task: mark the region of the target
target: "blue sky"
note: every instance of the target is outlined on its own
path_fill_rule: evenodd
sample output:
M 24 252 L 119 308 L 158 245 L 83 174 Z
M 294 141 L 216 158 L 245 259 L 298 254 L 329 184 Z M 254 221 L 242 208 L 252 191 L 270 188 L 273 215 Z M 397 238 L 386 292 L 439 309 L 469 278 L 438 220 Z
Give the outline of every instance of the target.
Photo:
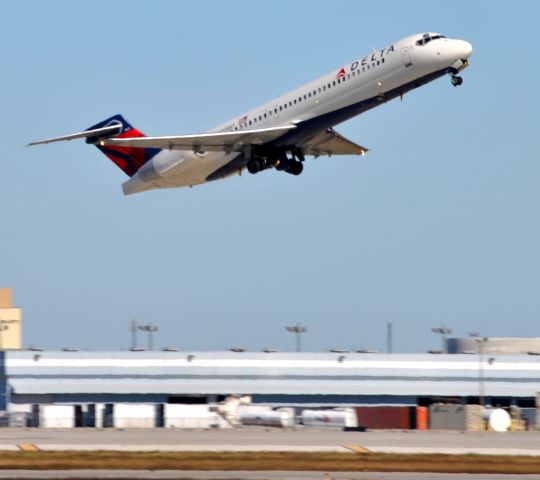
M 474 329 L 486 336 L 540 336 L 540 164 L 537 22 L 540 14 L 539 2 L 378 2 L 338 1 L 118 2 L 10 2 L 3 6 L 4 25 L 0 33 L 2 116 L 1 200 L 0 285 L 14 288 L 14 301 L 24 309 L 24 344 L 48 348 L 123 349 L 129 347 L 129 321 L 159 324 L 156 347 L 172 345 L 187 349 L 217 349 L 233 347 L 293 349 L 294 340 L 284 327 L 299 322 L 308 326 L 304 347 L 313 351 L 336 348 L 384 348 L 386 322 L 393 322 L 395 351 L 424 351 L 440 344 L 429 328 L 444 323 L 461 336 Z M 192 188 L 150 192 L 125 198 L 120 192 L 125 175 L 95 149 L 79 141 L 23 149 L 29 141 L 81 130 L 117 112 L 147 134 L 162 135 L 200 132 L 402 37 L 424 31 L 436 31 L 472 42 L 474 51 L 461 88 L 453 88 L 446 77 L 338 127 L 338 131 L 371 149 L 368 156 L 310 159 L 300 178 L 271 171 Z

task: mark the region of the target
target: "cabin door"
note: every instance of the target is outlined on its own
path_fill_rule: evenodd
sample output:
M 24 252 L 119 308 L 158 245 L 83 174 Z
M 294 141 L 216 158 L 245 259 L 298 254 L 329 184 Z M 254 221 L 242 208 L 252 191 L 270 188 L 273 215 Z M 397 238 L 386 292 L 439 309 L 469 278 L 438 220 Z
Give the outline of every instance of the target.
M 411 60 L 409 47 L 405 47 L 401 49 L 402 56 L 402 60 L 405 67 L 408 67 L 412 65 L 412 60 Z

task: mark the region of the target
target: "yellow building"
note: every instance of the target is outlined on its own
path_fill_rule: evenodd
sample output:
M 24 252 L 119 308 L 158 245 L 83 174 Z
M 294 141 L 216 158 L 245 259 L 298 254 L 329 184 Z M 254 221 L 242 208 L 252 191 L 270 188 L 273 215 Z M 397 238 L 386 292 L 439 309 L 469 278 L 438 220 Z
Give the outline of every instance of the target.
M 11 349 L 21 349 L 21 328 L 22 312 L 20 308 L 14 308 L 12 305 L 12 290 L 9 288 L 0 288 L 0 350 Z

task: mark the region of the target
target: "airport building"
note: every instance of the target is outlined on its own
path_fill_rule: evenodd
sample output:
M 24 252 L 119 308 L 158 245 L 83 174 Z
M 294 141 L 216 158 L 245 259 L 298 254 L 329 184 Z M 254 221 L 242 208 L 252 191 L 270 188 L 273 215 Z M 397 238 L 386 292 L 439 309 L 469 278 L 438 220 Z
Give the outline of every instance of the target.
M 414 354 L 239 352 L 168 352 L 129 351 L 119 352 L 39 351 L 0 351 L 0 365 L 2 369 L 2 395 L 12 405 L 44 403 L 72 403 L 83 404 L 101 402 L 211 403 L 230 395 L 251 395 L 255 403 L 266 403 L 275 406 L 350 406 L 374 404 L 381 405 L 426 405 L 444 398 L 463 403 L 477 403 L 480 395 L 484 396 L 487 403 L 506 405 L 533 406 L 536 395 L 540 390 L 540 355 L 495 355 L 484 356 L 465 354 Z
M 20 349 L 22 344 L 21 339 L 21 326 L 22 316 L 21 309 L 12 306 L 12 290 L 8 288 L 0 288 L 0 350 L 13 349 Z
M 78 351 L 72 348 L 61 351 L 21 350 L 21 310 L 12 306 L 10 289 L 1 289 L 0 294 L 0 409 L 6 418 L 43 418 L 39 425 L 60 426 L 127 426 L 131 417 L 139 418 L 138 426 L 220 425 L 219 418 L 228 415 L 230 407 L 269 408 L 288 418 L 298 417 L 311 409 L 342 409 L 355 409 L 358 418 L 367 423 L 380 414 L 380 424 L 405 426 L 415 423 L 411 418 L 423 417 L 426 408 L 435 405 L 454 405 L 465 423 L 467 407 L 482 405 L 534 410 L 540 390 L 540 339 L 447 339 L 447 351 L 460 353 L 391 354 L 337 351 L 325 352 L 165 351 Z M 258 411 L 244 414 L 259 418 L 262 414 Z M 223 415 L 215 417 L 221 407 Z M 387 421 L 394 415 L 395 423 Z
M 204 428 L 221 425 L 215 410 L 227 399 L 249 397 L 250 409 L 263 405 L 273 409 L 290 409 L 285 412 L 291 419 L 309 409 L 353 408 L 369 422 L 374 413 L 386 408 L 380 424 L 396 425 L 406 429 L 411 423 L 410 416 L 431 405 L 449 403 L 466 408 L 481 404 L 534 410 L 537 392 L 540 392 L 540 356 L 530 355 L 412 354 L 344 353 L 223 352 L 145 351 L 101 352 L 16 350 L 0 352 L 1 383 L 0 388 L 1 407 L 10 415 L 42 416 L 41 426 L 133 426 L 132 416 L 140 416 L 138 426 L 187 425 L 197 425 Z M 394 424 L 388 422 L 388 415 L 399 415 Z M 366 414 L 366 407 L 379 408 Z M 55 422 L 44 423 L 48 417 L 54 418 Z M 63 416 L 68 419 L 67 424 L 59 421 Z
M 511 338 L 507 337 L 503 338 L 489 337 L 464 337 L 460 338 L 450 338 L 446 339 L 446 349 L 447 353 L 456 354 L 468 354 L 481 353 L 489 355 L 498 354 L 505 354 L 518 355 L 523 354 L 536 355 L 540 355 L 540 338 Z

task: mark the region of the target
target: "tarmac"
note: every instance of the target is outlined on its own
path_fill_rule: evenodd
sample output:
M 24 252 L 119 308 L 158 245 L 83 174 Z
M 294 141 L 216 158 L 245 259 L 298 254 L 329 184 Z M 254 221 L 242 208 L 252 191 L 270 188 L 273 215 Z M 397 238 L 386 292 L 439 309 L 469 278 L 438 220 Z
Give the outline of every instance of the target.
M 312 452 L 368 452 L 401 453 L 483 454 L 492 455 L 540 455 L 540 432 L 507 432 L 503 433 L 487 432 L 427 431 L 392 431 L 384 430 L 364 432 L 345 432 L 335 429 L 311 429 L 281 430 L 266 428 L 250 428 L 213 430 L 147 429 L 96 429 L 90 428 L 56 429 L 2 428 L 0 432 L 0 449 L 5 451 L 28 450 L 60 451 L 71 450 L 85 451 L 98 450 L 139 451 L 285 451 Z

